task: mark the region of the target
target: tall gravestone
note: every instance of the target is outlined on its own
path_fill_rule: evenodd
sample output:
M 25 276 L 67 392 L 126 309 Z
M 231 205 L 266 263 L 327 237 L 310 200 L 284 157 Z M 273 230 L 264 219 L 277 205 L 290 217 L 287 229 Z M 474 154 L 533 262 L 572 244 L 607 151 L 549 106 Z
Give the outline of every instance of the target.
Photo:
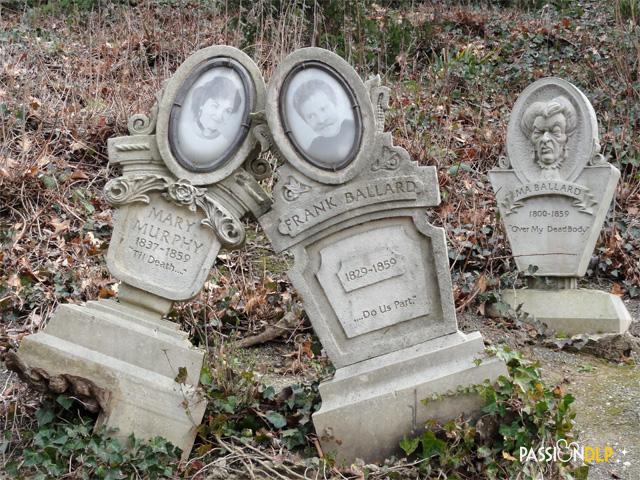
M 585 274 L 613 196 L 620 172 L 606 161 L 600 153 L 597 122 L 594 110 L 585 95 L 569 82 L 556 78 L 548 78 L 533 83 L 523 92 L 515 103 L 507 129 L 506 157 L 501 160 L 500 167 L 489 172 L 501 216 L 513 253 L 518 270 L 529 277 L 529 288 L 502 292 L 504 299 L 515 307 L 519 305 L 558 332 L 566 334 L 611 332 L 622 333 L 630 326 L 631 318 L 620 298 L 605 292 L 577 289 L 577 280 Z
M 276 69 L 267 89 L 266 125 L 256 128 L 265 148 L 271 147 L 283 163 L 274 190 L 274 208 L 258 220 L 277 251 L 291 250 L 296 260 L 288 276 L 299 293 L 315 330 L 336 370 L 334 378 L 321 384 L 322 408 L 312 416 L 324 452 L 337 451 L 338 459 L 377 461 L 397 453 L 402 436 L 423 433 L 426 418 L 450 419 L 479 407 L 479 398 L 470 395 L 424 405 L 420 400 L 506 374 L 506 367 L 494 358 L 476 365 L 475 361 L 485 348 L 479 331 L 465 336 L 457 327 L 444 231 L 427 223 L 425 208 L 440 203 L 436 167 L 418 167 L 405 150 L 393 145 L 391 133 L 383 133 L 385 111 L 388 107 L 389 89 L 379 86 L 379 78 L 365 83 L 343 59 L 323 49 L 307 48 L 291 53 Z
M 118 428 L 123 439 L 134 433 L 138 438 L 165 437 L 188 453 L 206 405 L 196 392 L 205 353 L 194 348 L 177 325 L 162 318 L 175 302 L 187 301 L 199 294 L 221 247 L 232 249 L 244 245 L 245 233 L 239 219 L 247 214 L 259 216 L 266 212 L 272 202 L 255 180 L 266 173 L 269 165 L 258 159 L 251 114 L 264 109 L 265 85 L 257 68 L 248 56 L 233 48 L 220 46 L 203 49 L 187 59 L 158 94 L 150 118 L 134 114 L 129 123 L 130 136 L 109 139 L 110 165 L 122 167 L 122 176 L 106 183 L 104 197 L 118 210 L 106 261 L 112 274 L 121 280 L 118 300 L 90 301 L 84 306 L 60 305 L 43 332 L 24 338 L 17 354 L 9 363 L 29 382 L 54 392 L 66 391 L 101 413 L 98 424 Z

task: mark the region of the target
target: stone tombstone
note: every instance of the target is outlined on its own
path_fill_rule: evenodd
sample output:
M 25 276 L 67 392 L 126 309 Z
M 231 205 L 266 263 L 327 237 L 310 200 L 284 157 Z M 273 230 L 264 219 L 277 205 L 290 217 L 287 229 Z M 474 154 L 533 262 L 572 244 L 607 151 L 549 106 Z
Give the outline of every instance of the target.
M 108 146 L 110 165 L 122 167 L 122 176 L 106 183 L 104 197 L 118 210 L 106 262 L 112 274 L 121 280 L 118 300 L 89 301 L 85 306 L 59 305 L 43 332 L 26 337 L 10 363 L 29 383 L 56 392 L 66 390 L 101 413 L 97 424 L 117 428 L 123 439 L 133 433 L 139 438 L 165 437 L 188 454 L 206 405 L 196 392 L 205 353 L 194 348 L 177 325 L 162 318 L 176 301 L 188 301 L 200 292 L 221 247 L 230 249 L 242 246 L 246 237 L 240 218 L 247 214 L 258 217 L 266 212 L 272 202 L 255 180 L 268 175 L 268 164 L 257 157 L 259 150 L 251 114 L 264 109 L 266 90 L 261 74 L 249 57 L 232 47 L 216 46 L 197 51 L 184 62 L 159 92 L 150 117 L 135 114 L 129 121 L 130 136 L 109 139 Z
M 499 167 L 489 172 L 501 216 L 518 270 L 531 278 L 529 289 L 503 292 L 506 299 L 515 306 L 522 303 L 524 309 L 560 332 L 565 334 L 614 332 L 621 333 L 627 329 L 631 319 L 619 297 L 600 292 L 577 290 L 577 279 L 585 274 L 613 196 L 620 173 L 600 155 L 597 121 L 594 110 L 585 95 L 570 83 L 558 78 L 548 78 L 537 81 L 524 90 L 515 103 L 507 129 L 506 150 L 507 156 L 501 159 Z
M 380 86 L 379 77 L 364 84 L 356 72 L 340 57 L 320 48 L 306 48 L 290 54 L 275 70 L 267 90 L 266 118 L 268 125 L 257 130 L 265 149 L 270 147 L 281 161 L 272 210 L 258 219 L 277 252 L 289 249 L 296 259 L 288 275 L 299 294 L 320 341 L 337 370 L 333 379 L 321 383 L 322 408 L 312 416 L 324 452 L 337 451 L 338 459 L 377 461 L 398 452 L 402 436 L 422 433 L 426 418 L 450 419 L 479 406 L 478 397 L 459 397 L 443 402 L 421 403 L 425 398 L 506 374 L 506 366 L 492 358 L 477 366 L 474 360 L 483 354 L 484 344 L 479 332 L 464 336 L 457 327 L 444 231 L 427 223 L 425 208 L 441 202 L 435 167 L 418 167 L 405 150 L 393 145 L 391 133 L 383 133 L 385 111 L 388 107 L 389 89 Z

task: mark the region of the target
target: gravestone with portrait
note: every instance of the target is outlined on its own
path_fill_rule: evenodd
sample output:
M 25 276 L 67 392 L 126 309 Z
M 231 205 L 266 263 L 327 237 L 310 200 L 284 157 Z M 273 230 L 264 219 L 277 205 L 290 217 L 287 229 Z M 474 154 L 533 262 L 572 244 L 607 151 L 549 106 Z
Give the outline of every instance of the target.
M 188 453 L 206 405 L 196 392 L 205 353 L 193 347 L 178 325 L 163 318 L 175 302 L 187 301 L 199 294 L 221 247 L 233 249 L 244 244 L 245 234 L 240 218 L 247 214 L 259 216 L 269 209 L 271 201 L 255 179 L 267 173 L 268 164 L 258 158 L 257 138 L 253 135 L 252 113 L 264 109 L 266 89 L 258 69 L 248 56 L 233 48 L 220 46 L 200 50 L 186 60 L 159 93 L 150 117 L 135 114 L 129 121 L 130 136 L 109 139 L 109 165 L 122 167 L 122 176 L 106 183 L 104 197 L 118 210 L 106 261 L 111 273 L 121 280 L 118 299 L 89 302 L 84 306 L 60 305 L 43 332 L 25 338 L 11 363 L 24 379 L 37 386 L 58 393 L 65 391 L 100 413 L 98 424 L 120 429 L 118 435 L 126 439 L 133 431 L 137 438 L 165 437 Z
M 485 349 L 480 332 L 464 335 L 457 327 L 444 231 L 427 223 L 426 207 L 438 205 L 440 199 L 435 167 L 419 167 L 402 148 L 393 145 L 391 133 L 383 133 L 385 111 L 388 107 L 389 89 L 380 86 L 379 78 L 364 84 L 356 72 L 340 57 L 323 49 L 309 48 L 291 53 L 276 69 L 267 88 L 266 125 L 256 128 L 265 149 L 271 147 L 282 163 L 274 190 L 274 208 L 258 220 L 277 251 L 291 250 L 296 260 L 289 274 L 324 349 L 337 370 L 333 378 L 320 384 L 322 407 L 312 418 L 324 452 L 337 451 L 337 459 L 378 461 L 398 452 L 401 437 L 423 432 L 426 418 L 451 419 L 477 408 L 480 400 L 474 396 L 461 396 L 426 405 L 420 400 L 506 374 L 506 366 L 494 358 L 475 364 Z
M 558 332 L 563 334 L 625 332 L 631 322 L 631 318 L 620 298 L 605 292 L 577 289 L 577 280 L 585 274 L 613 197 L 620 172 L 606 161 L 600 153 L 597 122 L 594 110 L 585 95 L 569 82 L 556 78 L 548 78 L 533 83 L 523 92 L 515 103 L 507 129 L 506 157 L 501 159 L 500 167 L 489 172 L 501 216 L 513 253 L 518 270 L 528 277 L 529 288 L 504 291 L 502 297 L 515 308 L 522 303 L 522 308 Z

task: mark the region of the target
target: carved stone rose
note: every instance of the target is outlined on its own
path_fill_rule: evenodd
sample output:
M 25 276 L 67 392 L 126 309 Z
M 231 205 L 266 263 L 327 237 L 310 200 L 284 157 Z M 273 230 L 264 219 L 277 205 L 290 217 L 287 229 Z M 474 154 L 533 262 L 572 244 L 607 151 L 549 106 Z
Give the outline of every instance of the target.
M 196 198 L 204 195 L 204 191 L 195 187 L 187 179 L 181 179 L 169 186 L 165 195 L 169 199 L 179 206 L 189 206 L 191 210 L 195 210 L 195 205 L 193 205 Z

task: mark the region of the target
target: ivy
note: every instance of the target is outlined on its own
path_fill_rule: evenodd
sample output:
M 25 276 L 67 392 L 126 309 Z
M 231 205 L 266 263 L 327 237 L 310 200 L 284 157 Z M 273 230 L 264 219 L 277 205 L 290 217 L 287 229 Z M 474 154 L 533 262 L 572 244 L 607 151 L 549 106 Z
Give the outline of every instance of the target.
M 567 462 L 537 464 L 520 460 L 517 453 L 521 447 L 536 450 L 542 446 L 554 445 L 558 440 L 565 439 L 570 442 L 575 439 L 572 430 L 575 414 L 570 408 L 575 399 L 569 394 L 563 394 L 561 387 L 548 387 L 541 377 L 538 362 L 532 363 L 522 352 L 503 347 L 491 347 L 488 352 L 499 357 L 507 365 L 509 377 L 500 376 L 495 385 L 488 382 L 461 389 L 457 394 L 478 394 L 483 401 L 482 411 L 486 414 L 482 419 L 484 424 L 497 426 L 487 439 L 487 431 L 479 432 L 477 426 L 458 418 L 442 425 L 432 420 L 426 423 L 427 430 L 422 436 L 415 438 L 404 437 L 399 445 L 407 455 L 416 455 L 419 461 L 418 468 L 421 472 L 439 478 L 459 479 L 468 478 L 518 478 L 532 480 L 542 474 L 546 478 L 585 479 L 588 472 L 588 466 L 577 466 Z
M 94 420 L 87 417 L 75 418 L 70 421 L 62 419 L 65 415 L 56 416 L 56 405 L 45 401 L 43 407 L 35 413 L 40 425 L 23 452 L 22 461 L 14 460 L 7 463 L 4 470 L 13 478 L 22 479 L 26 478 L 39 479 L 61 478 L 78 479 L 102 479 L 109 480 L 135 478 L 141 471 L 149 479 L 165 478 L 176 473 L 181 450 L 174 446 L 165 439 L 159 437 L 146 441 L 142 441 L 133 435 L 129 436 L 126 444 L 113 436 L 117 431 L 104 426 L 94 432 Z M 55 402 L 67 411 L 70 406 L 69 399 L 61 395 Z

